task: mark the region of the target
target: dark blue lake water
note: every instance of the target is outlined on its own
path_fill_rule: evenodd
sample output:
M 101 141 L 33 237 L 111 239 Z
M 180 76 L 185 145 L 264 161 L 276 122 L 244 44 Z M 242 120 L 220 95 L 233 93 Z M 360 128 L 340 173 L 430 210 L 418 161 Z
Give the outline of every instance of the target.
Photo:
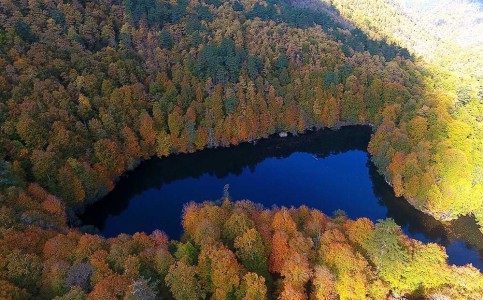
M 273 137 L 260 141 L 255 145 L 246 143 L 230 148 L 204 150 L 193 154 L 184 154 L 161 159 L 152 159 L 143 163 L 133 171 L 127 173 L 118 183 L 115 189 L 102 200 L 91 205 L 81 217 L 83 222 L 98 227 L 102 235 L 110 237 L 123 233 L 131 234 L 142 231 L 149 233 L 156 229 L 164 230 L 171 238 L 179 239 L 182 229 L 180 223 L 183 205 L 190 201 L 216 200 L 222 196 L 224 184 L 229 184 L 230 197 L 235 200 L 246 199 L 263 204 L 266 208 L 274 205 L 287 207 L 304 205 L 318 209 L 329 215 L 337 209 L 343 209 L 350 218 L 367 217 L 374 221 L 389 217 L 394 219 L 410 237 L 426 242 L 438 242 L 446 247 L 450 263 L 461 265 L 470 263 L 483 270 L 483 237 L 472 218 L 461 218 L 447 226 L 416 210 L 403 199 L 395 197 L 392 189 L 377 172 L 366 151 L 371 132 L 370 127 L 345 127 L 337 131 L 325 130 L 285 138 Z

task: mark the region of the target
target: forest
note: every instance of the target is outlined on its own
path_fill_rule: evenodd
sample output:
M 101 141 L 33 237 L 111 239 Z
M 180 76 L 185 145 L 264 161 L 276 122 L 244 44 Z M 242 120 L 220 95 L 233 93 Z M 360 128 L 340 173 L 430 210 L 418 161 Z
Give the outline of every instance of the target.
M 150 234 L 138 233 L 131 236 L 125 234 L 109 239 L 72 230 L 65 234 L 37 226 L 24 231 L 18 229 L 1 233 L 2 275 L 0 294 L 3 298 L 22 299 L 37 295 L 38 299 L 244 299 L 397 299 L 403 294 L 415 298 L 424 295 L 437 300 L 442 294 L 453 299 L 479 299 L 483 291 L 483 275 L 471 265 L 460 267 L 447 265 L 444 248 L 436 244 L 425 244 L 405 237 L 392 219 L 381 220 L 376 224 L 365 218 L 351 220 L 340 214 L 331 218 L 319 211 L 305 207 L 264 209 L 248 201 L 231 202 L 227 195 L 221 203 L 206 202 L 202 204 L 189 203 L 185 206 L 182 222 L 185 233 L 180 241 L 172 241 L 161 231 L 157 230 Z M 30 185 L 26 197 L 52 197 L 37 185 Z
M 483 227 L 483 88 L 470 78 L 467 85 L 456 84 L 461 80 L 445 69 L 435 68 L 394 40 L 382 38 L 347 16 L 344 5 L 333 3 L 342 16 L 337 18 L 317 6 L 297 5 L 296 1 L 135 0 L 0 0 L 0 299 L 152 299 L 170 297 L 177 299 L 310 299 L 384 299 L 390 295 L 444 295 L 460 299 L 478 299 L 482 292 L 482 276 L 475 268 L 447 266 L 444 249 L 432 244 L 425 245 L 404 237 L 391 219 L 374 224 L 365 219 L 353 221 L 340 216 L 331 218 L 309 208 L 264 210 L 249 202 L 188 204 L 183 216 L 184 236 L 181 241 L 171 241 L 162 233 L 123 235 L 109 240 L 82 232 L 75 214 L 113 189 L 117 178 L 146 159 L 257 140 L 282 131 L 300 133 L 313 128 L 335 128 L 351 124 L 371 124 L 374 132 L 368 149 L 377 168 L 395 190 L 417 208 L 443 221 L 472 214 Z M 358 27 L 339 20 L 345 16 Z
M 386 177 L 390 178 L 396 192 L 404 196 L 417 207 L 442 220 L 453 219 L 456 213 L 474 215 L 481 224 L 482 214 L 483 135 L 482 127 L 483 117 L 483 85 L 480 80 L 483 76 L 483 44 L 480 37 L 476 37 L 470 32 L 483 33 L 483 29 L 479 23 L 478 18 L 483 8 L 481 2 L 469 0 L 459 1 L 442 1 L 424 0 L 419 10 L 412 6 L 410 1 L 400 0 L 359 1 L 345 0 L 323 1 L 335 6 L 339 12 L 374 39 L 386 39 L 410 50 L 424 68 L 424 92 L 420 95 L 428 101 L 438 101 L 437 108 L 425 103 L 406 109 L 409 119 L 401 119 L 399 129 L 406 128 L 405 132 L 388 136 L 382 131 L 377 131 L 372 143 L 377 147 L 369 149 L 375 157 L 374 161 L 381 170 L 386 170 Z M 397 151 L 390 141 L 398 138 L 400 134 L 414 141 L 414 134 L 410 131 L 423 129 L 420 141 L 411 145 L 412 150 Z M 378 158 L 380 150 L 387 153 L 381 162 Z M 415 187 L 416 181 L 420 181 L 419 189 L 424 188 L 423 194 Z M 423 153 L 432 153 L 427 163 Z M 428 133 L 434 138 L 422 137 Z

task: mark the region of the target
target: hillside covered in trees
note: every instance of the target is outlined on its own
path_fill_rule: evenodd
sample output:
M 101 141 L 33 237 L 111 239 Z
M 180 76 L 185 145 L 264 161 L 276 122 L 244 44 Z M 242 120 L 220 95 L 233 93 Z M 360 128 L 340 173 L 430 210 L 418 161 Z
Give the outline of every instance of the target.
M 445 0 L 422 0 L 418 1 L 400 0 L 355 1 L 349 0 L 323 0 L 324 3 L 333 5 L 346 17 L 370 36 L 376 39 L 386 39 L 408 48 L 411 52 L 438 66 L 449 70 L 465 81 L 461 84 L 468 85 L 470 79 L 481 79 L 483 75 L 482 63 L 483 59 L 483 24 L 482 20 L 483 14 L 483 3 L 478 0 L 461 0 L 457 1 Z M 452 85 L 446 88 L 452 89 Z M 456 81 L 451 84 L 458 84 Z
M 75 230 L 65 234 L 37 227 L 26 230 L 2 232 L 0 247 L 3 278 L 0 282 L 0 298 L 25 299 L 34 295 L 39 299 L 204 299 L 288 299 L 342 299 L 394 299 L 402 295 L 417 297 L 424 295 L 430 299 L 440 299 L 445 296 L 455 299 L 480 299 L 483 292 L 483 275 L 472 266 L 459 267 L 447 265 L 445 249 L 436 244 L 424 244 L 403 236 L 398 226 L 390 219 L 374 224 L 368 219 L 349 220 L 342 215 L 331 218 L 318 211 L 304 207 L 287 209 L 283 207 L 270 210 L 264 209 L 248 201 L 231 202 L 226 198 L 220 206 L 209 202 L 201 204 L 190 203 L 185 208 L 182 222 L 185 233 L 181 241 L 170 241 L 165 234 L 157 230 L 151 234 L 137 233 L 131 236 L 123 234 L 107 240 L 95 235 L 82 234 Z M 33 184 L 29 189 L 30 196 L 43 197 L 47 193 Z
M 441 219 L 451 218 L 453 213 L 461 209 L 472 212 L 481 221 L 483 209 L 477 207 L 483 196 L 481 185 L 483 162 L 482 158 L 483 148 L 482 122 L 483 88 L 481 81 L 483 77 L 483 48 L 481 20 L 483 16 L 483 7 L 481 2 L 468 0 L 458 1 L 439 1 L 425 0 L 416 5 L 404 0 L 357 1 L 345 0 L 323 1 L 329 3 L 338 9 L 340 13 L 375 39 L 386 39 L 409 49 L 412 54 L 420 57 L 418 60 L 432 78 L 425 77 L 426 91 L 432 91 L 424 96 L 445 104 L 445 110 L 448 112 L 444 126 L 444 133 L 439 143 L 441 147 L 434 152 L 444 163 L 429 163 L 435 167 L 438 190 L 430 191 L 426 209 L 435 212 L 433 207 L 438 202 L 445 207 L 436 216 Z M 401 166 L 400 160 L 404 160 L 404 164 L 409 163 L 410 157 L 414 150 L 399 157 L 395 155 L 392 160 L 391 177 L 396 191 L 401 187 L 401 193 L 411 200 L 415 196 L 408 189 L 412 177 L 422 179 L 418 176 L 407 175 L 407 167 Z M 412 121 L 414 127 L 420 120 L 423 128 L 428 126 L 427 106 L 423 104 Z M 452 168 L 456 164 L 467 167 L 465 175 Z M 374 161 L 382 171 L 388 163 L 378 163 L 377 157 Z M 423 180 L 419 186 L 431 189 Z M 388 141 L 383 132 L 379 131 L 382 135 L 380 140 Z M 460 181 L 461 176 L 468 179 Z M 372 155 L 378 156 L 373 149 Z M 424 122 L 419 116 L 426 118 Z M 471 189 L 473 193 L 466 194 Z
M 31 297 L 48 298 L 67 294 L 66 299 L 142 298 L 140 290 L 160 296 L 169 293 L 177 299 L 194 299 L 198 297 L 264 299 L 263 291 L 287 299 L 304 299 L 308 293 L 319 299 L 333 299 L 337 293 L 342 300 L 363 297 L 381 299 L 391 291 L 396 294 L 427 294 L 438 292 L 465 299 L 481 295 L 481 274 L 470 267 L 447 267 L 442 250 L 435 245 L 420 245 L 401 236 L 390 220 L 374 226 L 365 221 L 328 220 L 327 237 L 316 238 L 302 227 L 310 211 L 303 209 L 290 211 L 295 223 L 291 228 L 277 228 L 278 211 L 263 211 L 248 204 L 243 227 L 225 236 L 221 232 L 238 204 L 222 207 L 209 205 L 188 207 L 184 217 L 186 241 L 169 243 L 161 234 L 124 236 L 109 240 L 79 233 L 73 212 L 111 191 L 117 178 L 144 159 L 252 141 L 280 131 L 301 132 L 309 128 L 338 127 L 347 124 L 372 124 L 375 131 L 368 149 L 377 168 L 393 186 L 397 195 L 403 195 L 417 208 L 445 221 L 469 214 L 483 222 L 483 93 L 472 86 L 446 90 L 446 78 L 400 47 L 380 39 L 372 39 L 346 21 L 330 7 L 295 1 L 141 0 L 64 1 L 60 0 L 0 1 L 0 254 L 0 297 L 21 299 Z M 401 265 L 387 263 L 385 252 L 376 253 L 378 243 L 387 243 Z M 362 236 L 349 234 L 352 224 L 366 226 Z M 245 252 L 242 239 L 253 239 L 258 248 Z M 194 230 L 189 220 L 197 220 L 204 232 Z M 193 285 L 185 289 L 179 285 L 180 279 Z M 349 289 L 348 282 L 357 282 L 357 289 Z M 439 268 L 427 268 L 428 260 Z M 335 4 L 344 17 L 344 7 Z M 281 209 L 283 219 L 290 212 Z M 461 282 L 478 284 L 465 287 Z M 203 237 L 213 238 L 205 244 Z

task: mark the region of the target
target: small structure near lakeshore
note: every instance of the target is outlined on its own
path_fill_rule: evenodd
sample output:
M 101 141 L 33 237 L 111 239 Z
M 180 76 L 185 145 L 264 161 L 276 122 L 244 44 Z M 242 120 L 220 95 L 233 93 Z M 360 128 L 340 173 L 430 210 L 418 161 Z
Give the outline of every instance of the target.
M 279 136 L 283 138 L 288 136 L 288 133 L 284 131 L 283 131 L 279 133 Z

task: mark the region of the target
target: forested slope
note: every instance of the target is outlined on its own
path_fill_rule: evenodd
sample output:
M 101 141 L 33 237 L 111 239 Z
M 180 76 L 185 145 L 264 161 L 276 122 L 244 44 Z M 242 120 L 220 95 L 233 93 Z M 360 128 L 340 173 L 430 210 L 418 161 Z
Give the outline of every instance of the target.
M 296 132 L 314 126 L 334 126 L 344 122 L 356 123 L 375 122 L 381 118 L 384 104 L 416 94 L 419 78 L 408 75 L 417 71 L 411 61 L 395 55 L 408 53 L 381 42 L 371 42 L 359 31 L 353 33 L 338 28 L 328 16 L 310 10 L 253 3 L 217 3 L 206 5 L 149 1 L 92 3 L 32 3 L 28 9 L 20 3 L 6 1 L 3 6 L 2 55 L 2 157 L 21 180 L 39 183 L 70 206 L 99 196 L 111 189 L 115 178 L 136 164 L 139 159 L 191 151 L 205 147 L 224 146 L 263 137 L 280 130 Z M 386 75 L 394 71 L 392 78 Z
M 471 77 L 482 78 L 483 74 L 483 58 L 482 54 L 483 46 L 483 4 L 475 0 L 463 0 L 459 1 L 443 0 L 439 1 L 433 0 L 410 1 L 406 0 L 380 0 L 374 1 L 330 0 L 322 0 L 323 3 L 334 5 L 341 13 L 370 36 L 374 38 L 384 38 L 404 46 L 417 55 L 422 57 L 428 61 L 448 69 L 468 81 Z
M 0 283 L 0 296 L 4 299 L 149 299 L 287 299 L 394 299 L 402 295 L 440 299 L 445 296 L 454 299 L 480 299 L 483 292 L 483 278 L 480 272 L 472 266 L 459 267 L 447 265 L 444 249 L 436 244 L 426 244 L 404 237 L 396 224 L 390 219 L 374 224 L 366 218 L 351 221 L 342 215 L 331 218 L 318 211 L 305 207 L 264 209 L 248 201 L 230 202 L 226 197 L 222 204 L 187 204 L 182 221 L 185 234 L 181 241 L 170 241 L 165 234 L 157 230 L 151 234 L 137 233 L 131 236 L 122 234 L 112 239 L 104 239 L 99 236 L 82 234 L 76 231 L 63 234 L 37 227 L 19 231 L 3 231 L 0 241 L 2 276 Z M 37 196 L 40 191 L 32 186 L 28 190 Z
M 340 13 L 373 38 L 379 39 L 384 38 L 408 48 L 410 52 L 419 57 L 419 65 L 423 65 L 426 72 L 424 98 L 443 103 L 448 114 L 443 118 L 442 135 L 430 144 L 439 146 L 430 152 L 435 153 L 429 161 L 434 173 L 433 182 L 439 187 L 429 192 L 426 209 L 435 212 L 438 218 L 445 219 L 457 212 L 474 213 L 481 221 L 483 212 L 481 207 L 483 192 L 481 188 L 483 165 L 483 133 L 482 129 L 483 113 L 483 86 L 481 82 L 483 75 L 483 29 L 481 22 L 483 15 L 483 7 L 479 1 L 437 1 L 427 0 L 416 3 L 400 0 L 356 1 L 348 0 L 325 1 L 332 4 Z M 399 185 L 406 198 L 423 198 L 410 191 L 411 180 L 422 180 L 420 186 L 432 189 L 420 175 L 415 177 L 406 169 L 414 167 L 400 165 L 410 165 L 411 156 L 419 151 L 415 150 L 423 145 L 418 143 L 411 150 L 407 149 L 399 156 L 393 156 L 391 174 L 392 182 L 395 187 Z M 429 114 L 425 104 L 414 108 L 411 121 L 402 121 L 407 125 L 427 127 L 432 118 Z M 382 171 L 388 163 L 377 163 L 377 157 L 375 161 Z M 463 166 L 459 171 L 451 166 L 456 164 Z M 386 143 L 389 139 L 383 135 L 380 139 Z M 381 144 L 375 138 L 373 144 Z M 379 151 L 373 148 L 372 153 L 375 154 Z M 422 157 L 416 154 L 419 163 Z M 418 164 L 416 170 L 422 165 Z
M 346 124 L 373 124 L 375 132 L 369 148 L 377 167 L 393 185 L 397 194 L 406 196 L 412 204 L 440 219 L 451 219 L 463 214 L 474 214 L 483 219 L 483 181 L 481 116 L 483 103 L 470 92 L 456 104 L 451 95 L 440 89 L 439 78 L 404 49 L 379 40 L 371 40 L 359 29 L 351 29 L 343 22 L 335 21 L 322 9 L 305 8 L 275 1 L 132 1 L 128 0 L 72 1 L 46 0 L 20 1 L 0 0 L 0 227 L 0 277 L 2 297 L 22 298 L 31 297 L 47 298 L 65 294 L 75 285 L 67 298 L 88 296 L 95 299 L 114 294 L 121 299 L 130 287 L 144 284 L 151 273 L 138 273 L 154 261 L 137 257 L 159 256 L 160 272 L 166 273 L 174 248 L 165 249 L 167 244 L 153 246 L 146 235 L 123 236 L 110 240 L 82 234 L 66 225 L 73 225 L 72 210 L 97 199 L 113 188 L 115 180 L 142 159 L 198 150 L 206 147 L 227 146 L 264 137 L 279 131 L 301 132 L 311 127 L 336 127 Z M 399 286 L 390 266 L 373 257 L 366 264 L 375 264 L 379 282 L 363 269 L 348 271 L 347 276 L 362 276 L 377 286 L 369 295 L 377 300 L 393 286 L 401 293 L 416 293 L 416 283 Z M 463 298 L 478 295 L 478 289 L 460 287 L 458 275 L 431 284 L 432 274 L 423 273 L 421 294 L 437 289 Z M 221 299 L 238 287 L 242 273 L 235 271 L 231 287 L 217 287 L 226 280 L 212 279 L 206 270 L 198 270 L 194 276 L 204 284 L 200 292 Z M 316 279 L 311 271 L 274 291 L 305 294 L 305 282 Z M 477 282 L 482 278 L 474 269 L 448 267 L 439 253 L 437 263 Z M 187 226 L 187 240 L 198 244 L 197 249 L 205 252 L 205 260 L 219 251 L 203 249 Z M 161 279 L 159 289 L 167 282 L 173 294 L 177 292 L 176 279 Z M 78 272 L 70 285 L 64 279 L 73 267 Z M 341 280 L 336 273 L 338 263 L 327 263 L 336 281 Z M 297 244 L 320 253 L 320 245 Z M 270 272 L 289 278 L 280 268 L 271 268 Z M 188 271 L 194 271 L 196 262 L 184 263 Z M 140 237 L 142 246 L 129 242 Z M 234 241 L 225 240 L 227 250 Z M 245 280 L 260 280 L 251 275 Z M 366 258 L 368 249 L 360 248 Z M 86 238 L 82 247 L 76 243 Z

